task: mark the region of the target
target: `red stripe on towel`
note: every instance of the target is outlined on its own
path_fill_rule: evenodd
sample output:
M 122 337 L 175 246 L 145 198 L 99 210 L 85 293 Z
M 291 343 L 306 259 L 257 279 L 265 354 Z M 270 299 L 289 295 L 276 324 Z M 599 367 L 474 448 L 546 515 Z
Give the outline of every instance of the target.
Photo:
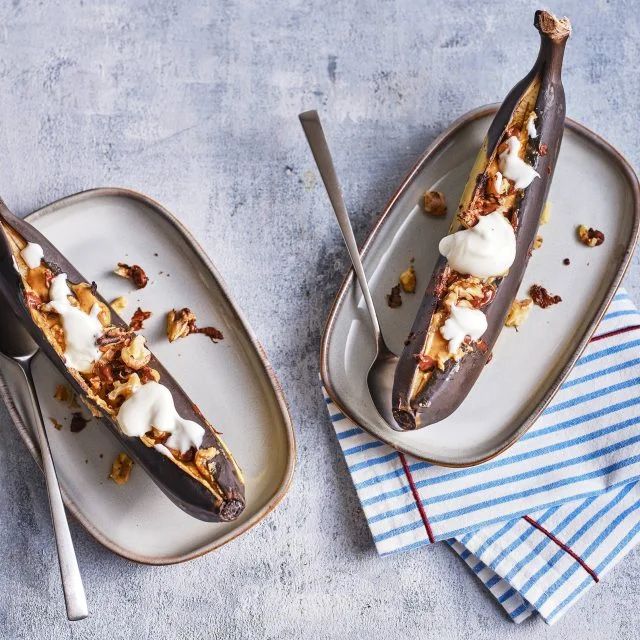
M 557 538 L 555 535 L 546 529 L 539 523 L 529 516 L 527 515 L 522 518 L 532 526 L 537 529 L 549 538 L 564 551 L 580 564 L 585 571 L 591 576 L 596 583 L 600 581 L 596 573 L 583 559 L 568 546 Z
M 418 490 L 416 486 L 410 469 L 404 454 L 398 451 L 398 455 L 400 459 L 413 496 L 416 503 L 426 531 L 430 543 L 434 543 L 435 539 L 423 504 Z
M 596 341 L 610 337 L 628 332 L 635 330 L 640 329 L 640 325 L 634 325 L 626 327 L 617 329 L 591 338 L 590 342 Z

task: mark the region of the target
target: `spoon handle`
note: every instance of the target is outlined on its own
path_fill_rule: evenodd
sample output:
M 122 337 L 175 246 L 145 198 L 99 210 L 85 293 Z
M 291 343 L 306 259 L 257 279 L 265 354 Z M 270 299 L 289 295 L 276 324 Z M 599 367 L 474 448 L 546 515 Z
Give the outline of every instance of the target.
M 299 118 L 327 192 L 328 196 L 337 219 L 357 278 L 360 285 L 373 326 L 376 339 L 379 343 L 381 337 L 379 323 L 361 260 L 358 248 L 346 208 L 341 188 L 335 170 L 332 158 L 317 111 L 312 110 L 300 114 Z
M 68 619 L 72 621 L 84 619 L 88 614 L 86 597 L 69 528 L 65 510 L 46 432 L 29 363 L 25 363 L 22 367 L 28 384 L 35 422 L 35 429 L 37 433 L 42 459 L 42 464 L 45 478 L 58 554 L 59 564 Z

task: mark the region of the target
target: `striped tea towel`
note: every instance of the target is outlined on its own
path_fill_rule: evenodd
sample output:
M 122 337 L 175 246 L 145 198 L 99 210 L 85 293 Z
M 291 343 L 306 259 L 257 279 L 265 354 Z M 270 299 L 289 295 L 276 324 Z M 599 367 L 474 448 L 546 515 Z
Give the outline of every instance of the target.
M 416 548 L 443 539 L 465 560 L 517 623 L 536 611 L 550 624 L 631 549 L 640 537 L 640 440 L 640 375 L 640 314 L 624 291 L 619 291 L 592 340 L 557 395 L 529 432 L 507 451 L 482 465 L 463 469 L 441 468 L 405 455 L 374 439 L 345 417 L 325 394 L 329 413 L 379 553 L 383 555 Z

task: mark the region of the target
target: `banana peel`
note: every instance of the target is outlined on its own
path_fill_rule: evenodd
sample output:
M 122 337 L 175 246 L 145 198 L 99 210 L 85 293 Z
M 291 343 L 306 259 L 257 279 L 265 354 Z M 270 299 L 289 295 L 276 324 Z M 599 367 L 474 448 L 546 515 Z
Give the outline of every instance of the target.
M 523 278 L 553 175 L 563 133 L 566 107 L 561 75 L 565 44 L 572 30 L 567 18 L 560 19 L 545 11 L 536 11 L 534 23 L 541 37 L 539 53 L 531 70 L 508 94 L 493 120 L 469 175 L 450 233 L 474 226 L 482 216 L 499 209 L 512 225 L 516 236 L 516 259 L 506 275 L 485 279 L 473 278 L 453 271 L 444 255 L 439 257 L 396 369 L 392 394 L 393 413 L 399 430 L 415 430 L 445 419 L 463 402 L 487 362 Z M 439 332 L 449 315 L 448 302 L 461 297 L 470 301 L 471 306 L 482 309 L 486 316 L 488 328 L 478 341 L 467 340 L 458 354 L 449 354 L 446 341 Z M 510 136 L 516 136 L 521 145 L 520 157 L 539 174 L 524 190 L 495 178 L 499 168 L 499 156 Z M 537 136 L 529 135 L 531 120 Z
M 48 299 L 48 279 L 55 273 L 65 272 L 77 304 L 87 312 L 96 302 L 100 309 L 98 316 L 106 334 L 126 331 L 131 338 L 136 335 L 79 272 L 47 239 L 28 223 L 14 216 L 0 199 L 0 304 L 8 304 L 14 313 L 17 322 L 21 322 L 90 410 L 116 437 L 124 450 L 147 472 L 159 488 L 178 506 L 190 515 L 205 521 L 218 522 L 235 520 L 245 509 L 244 480 L 240 469 L 219 435 L 173 377 L 152 354 L 148 363 L 149 370 L 158 375 L 162 385 L 169 389 L 176 408 L 181 417 L 196 422 L 206 430 L 201 446 L 187 455 L 177 452 L 167 455 L 156 449 L 158 433 L 151 431 L 140 438 L 126 436 L 118 427 L 115 408 L 107 401 L 106 394 L 93 388 L 86 376 L 66 365 L 61 344 L 59 320 L 53 314 L 40 311 L 41 304 Z M 42 246 L 44 257 L 41 267 L 30 269 L 19 254 L 28 241 Z

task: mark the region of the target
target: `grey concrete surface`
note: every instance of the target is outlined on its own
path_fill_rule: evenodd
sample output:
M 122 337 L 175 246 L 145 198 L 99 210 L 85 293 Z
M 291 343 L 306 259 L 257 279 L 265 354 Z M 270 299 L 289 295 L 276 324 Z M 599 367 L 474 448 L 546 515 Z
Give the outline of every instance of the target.
M 0 638 L 155 638 L 524 638 L 637 638 L 640 618 L 637 605 L 640 552 L 634 552 L 552 629 L 537 620 L 514 626 L 460 561 L 442 545 L 382 560 L 377 556 L 325 412 L 317 379 L 317 355 L 323 322 L 348 262 L 295 115 L 306 108 L 322 110 L 359 238 L 363 239 L 392 190 L 426 145 L 452 120 L 477 105 L 499 100 L 531 64 L 537 44 L 531 18 L 538 2 L 501 0 L 469 2 L 385 1 L 256 3 L 241 0 L 116 2 L 15 0 L 0 3 L 0 179 L 2 197 L 21 215 L 65 195 L 95 186 L 116 185 L 142 190 L 162 202 L 190 227 L 217 264 L 262 341 L 287 393 L 299 441 L 299 466 L 289 497 L 262 525 L 217 553 L 181 566 L 162 568 L 139 567 L 106 551 L 78 526 L 72 526 L 92 612 L 90 619 L 70 625 L 65 619 L 43 481 L 0 407 Z M 640 20 L 634 1 L 564 1 L 553 8 L 572 17 L 575 35 L 567 49 L 565 77 L 569 114 L 601 133 L 639 166 Z M 640 269 L 636 256 L 625 284 L 640 304 Z

